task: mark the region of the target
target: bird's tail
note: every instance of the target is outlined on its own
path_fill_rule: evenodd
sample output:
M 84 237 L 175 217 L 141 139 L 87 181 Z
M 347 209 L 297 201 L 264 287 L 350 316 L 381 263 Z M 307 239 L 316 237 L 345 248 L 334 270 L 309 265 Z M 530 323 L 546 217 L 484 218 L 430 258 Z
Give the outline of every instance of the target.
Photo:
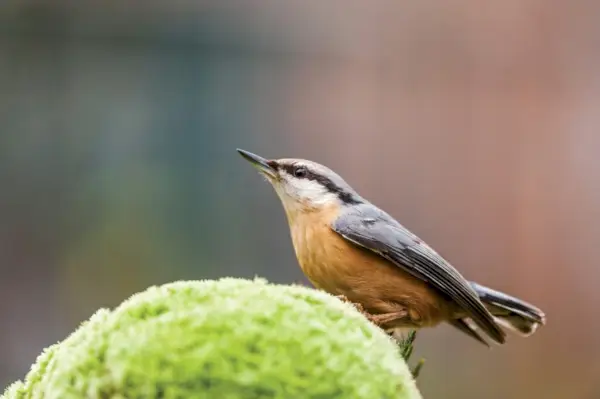
M 534 333 L 539 326 L 545 324 L 545 314 L 538 308 L 524 301 L 473 282 L 470 282 L 471 286 L 478 294 L 481 300 L 492 314 L 498 324 L 523 336 L 528 336 Z

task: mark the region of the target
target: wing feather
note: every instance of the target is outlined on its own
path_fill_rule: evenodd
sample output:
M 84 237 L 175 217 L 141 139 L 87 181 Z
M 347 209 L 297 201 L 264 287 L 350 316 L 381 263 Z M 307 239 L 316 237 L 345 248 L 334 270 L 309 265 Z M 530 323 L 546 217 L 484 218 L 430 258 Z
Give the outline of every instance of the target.
M 417 278 L 427 282 L 453 301 L 484 331 L 498 343 L 505 343 L 505 334 L 494 320 L 491 314 L 480 300 L 478 295 L 465 278 L 452 266 L 429 246 L 387 214 L 371 204 L 362 204 L 347 209 L 332 223 L 331 228 L 343 237 L 353 243 L 376 253 Z

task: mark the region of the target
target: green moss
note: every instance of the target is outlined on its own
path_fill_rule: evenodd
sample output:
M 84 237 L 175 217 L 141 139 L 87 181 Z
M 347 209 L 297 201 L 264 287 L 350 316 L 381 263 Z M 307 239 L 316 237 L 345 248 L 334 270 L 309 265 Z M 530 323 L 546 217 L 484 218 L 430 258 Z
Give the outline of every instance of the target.
M 304 287 L 268 284 L 263 280 L 246 280 L 227 278 L 222 280 L 178 282 L 150 288 L 131 297 L 113 311 L 101 310 L 62 342 L 47 349 L 37 360 L 23 383 L 17 382 L 6 390 L 3 399 L 28 398 L 221 398 L 225 399 L 278 398 L 420 398 L 413 379 L 396 346 L 383 332 L 371 324 L 351 306 L 321 292 Z
M 27 395 L 27 391 L 22 381 L 16 381 L 7 388 L 5 392 L 1 397 L 2 398 L 15 398 L 13 399 L 21 398 L 25 398 Z

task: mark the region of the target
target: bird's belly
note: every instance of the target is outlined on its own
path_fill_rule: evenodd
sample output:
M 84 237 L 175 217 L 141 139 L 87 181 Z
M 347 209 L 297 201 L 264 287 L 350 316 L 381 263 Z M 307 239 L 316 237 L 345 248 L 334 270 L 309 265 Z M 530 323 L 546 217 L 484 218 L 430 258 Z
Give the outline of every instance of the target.
M 334 295 L 345 295 L 351 302 L 359 303 L 370 313 L 374 314 L 395 312 L 403 308 L 410 313 L 410 327 L 434 325 L 450 317 L 454 310 L 452 304 L 437 291 L 421 280 L 414 277 L 377 254 L 356 246 L 334 232 L 330 230 L 294 238 L 294 244 L 299 263 L 305 275 L 316 287 Z

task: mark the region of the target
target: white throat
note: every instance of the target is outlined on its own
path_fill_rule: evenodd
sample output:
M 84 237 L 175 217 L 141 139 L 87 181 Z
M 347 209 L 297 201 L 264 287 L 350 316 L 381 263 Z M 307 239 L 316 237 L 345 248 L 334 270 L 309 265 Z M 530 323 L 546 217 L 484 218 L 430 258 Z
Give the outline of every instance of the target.
M 336 194 L 329 191 L 323 186 L 317 182 L 312 180 L 297 180 L 290 184 L 276 184 L 275 189 L 283 204 L 289 210 L 294 210 L 298 208 L 320 208 L 331 205 L 340 201 Z

